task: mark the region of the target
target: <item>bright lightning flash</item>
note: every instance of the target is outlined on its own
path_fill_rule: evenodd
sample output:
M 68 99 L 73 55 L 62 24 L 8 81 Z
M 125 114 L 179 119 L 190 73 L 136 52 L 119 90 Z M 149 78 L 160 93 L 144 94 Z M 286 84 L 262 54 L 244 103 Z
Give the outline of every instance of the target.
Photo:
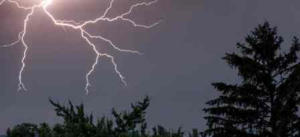
M 141 6 L 149 6 L 157 2 L 159 0 L 155 0 L 150 2 L 143 2 L 132 5 L 129 10 L 115 17 L 111 18 L 107 17 L 108 12 L 112 9 L 112 6 L 115 0 L 110 0 L 109 5 L 101 16 L 95 19 L 87 20 L 82 23 L 78 23 L 72 20 L 59 20 L 54 17 L 48 10 L 48 6 L 52 4 L 54 0 L 44 0 L 38 4 L 31 6 L 22 6 L 22 4 L 15 0 L 0 0 L 0 5 L 6 2 L 13 4 L 19 8 L 24 10 L 29 11 L 27 14 L 23 24 L 23 29 L 18 36 L 18 40 L 6 45 L 3 45 L 3 47 L 8 47 L 13 46 L 19 43 L 21 43 L 24 47 L 23 55 L 21 60 L 22 66 L 19 72 L 18 82 L 18 91 L 25 91 L 27 90 L 24 83 L 22 78 L 24 70 L 26 67 L 26 61 L 27 53 L 29 49 L 29 45 L 26 43 L 25 38 L 27 34 L 28 27 L 28 23 L 31 17 L 35 13 L 36 9 L 42 9 L 45 14 L 50 18 L 54 25 L 62 27 L 67 27 L 76 30 L 81 34 L 81 38 L 91 47 L 96 54 L 95 60 L 90 70 L 86 74 L 85 81 L 86 79 L 86 84 L 85 89 L 86 93 L 89 93 L 89 87 L 91 86 L 90 77 L 93 73 L 99 61 L 100 57 L 105 57 L 109 59 L 114 67 L 115 74 L 116 73 L 124 85 L 127 85 L 125 78 L 118 69 L 118 65 L 115 61 L 114 56 L 106 53 L 103 53 L 96 48 L 96 44 L 91 41 L 93 39 L 99 39 L 104 41 L 108 43 L 114 49 L 120 52 L 123 52 L 137 54 L 141 54 L 140 52 L 133 50 L 121 49 L 110 40 L 100 35 L 92 35 L 84 28 L 88 25 L 97 23 L 101 21 L 113 22 L 116 21 L 124 21 L 130 23 L 134 27 L 139 27 L 147 29 L 151 28 L 159 24 L 160 21 L 154 23 L 150 25 L 145 25 L 136 23 L 135 21 L 125 17 L 130 14 L 131 14 L 134 9 Z
M 50 6 L 53 1 L 54 0 L 52 0 L 44 0 L 44 4 L 46 8 L 49 4 Z

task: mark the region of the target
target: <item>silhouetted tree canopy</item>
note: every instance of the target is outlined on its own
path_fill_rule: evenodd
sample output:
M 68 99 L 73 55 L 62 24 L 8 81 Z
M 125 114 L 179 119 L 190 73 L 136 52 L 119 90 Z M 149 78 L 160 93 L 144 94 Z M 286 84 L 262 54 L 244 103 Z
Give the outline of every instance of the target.
M 57 124 L 52 127 L 45 123 L 39 125 L 24 123 L 7 130 L 8 137 L 73 137 L 183 137 L 184 133 L 179 129 L 175 132 L 168 130 L 161 126 L 154 127 L 151 132 L 147 130 L 147 125 L 145 117 L 146 115 L 146 109 L 148 108 L 150 100 L 147 96 L 144 100 L 131 105 L 131 111 L 118 112 L 114 109 L 111 111 L 114 117 L 114 121 L 105 117 L 95 120 L 93 115 L 87 115 L 84 110 L 84 106 L 82 105 L 74 106 L 69 100 L 69 105 L 67 106 L 62 105 L 50 99 L 50 103 L 54 106 L 57 116 L 63 118 L 63 124 Z M 198 131 L 196 129 L 189 137 L 198 137 Z
M 299 96 L 300 90 L 300 66 L 297 53 L 299 52 L 300 46 L 298 38 L 294 37 L 288 52 L 282 51 L 283 38 L 277 34 L 277 27 L 271 27 L 267 21 L 264 25 L 260 25 L 252 31 L 250 35 L 246 36 L 245 43 L 236 43 L 240 53 L 227 53 L 223 59 L 234 69 L 238 70 L 238 75 L 242 79 L 240 83 L 232 84 L 221 82 L 211 84 L 219 91 L 221 95 L 215 99 L 208 101 L 207 104 L 210 107 L 203 109 L 207 114 L 206 118 L 208 128 L 202 134 L 203 136 L 220 137 L 300 137 L 300 120 L 297 114 L 300 100 Z

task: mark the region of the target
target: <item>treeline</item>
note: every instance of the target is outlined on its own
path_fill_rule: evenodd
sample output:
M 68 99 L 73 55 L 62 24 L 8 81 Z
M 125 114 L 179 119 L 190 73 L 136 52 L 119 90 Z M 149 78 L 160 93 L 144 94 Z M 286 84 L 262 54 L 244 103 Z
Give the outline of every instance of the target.
M 84 108 L 83 104 L 75 106 L 70 102 L 68 106 L 64 106 L 51 100 L 50 99 L 50 103 L 55 107 L 56 115 L 63 118 L 63 124 L 57 124 L 51 128 L 46 122 L 39 125 L 27 123 L 25 123 L 18 125 L 11 129 L 8 129 L 7 132 L 8 137 L 33 137 L 37 136 L 42 137 L 183 137 L 184 132 L 179 129 L 175 131 L 171 131 L 161 126 L 154 127 L 151 132 L 147 130 L 147 124 L 145 119 L 146 111 L 149 105 L 149 98 L 147 97 L 142 101 L 131 105 L 131 111 L 118 112 L 114 109 L 112 110 L 113 120 L 105 117 L 95 120 L 92 114 L 89 115 L 85 114 Z M 190 135 L 190 137 L 199 137 L 196 129 L 193 134 Z
M 288 51 L 282 51 L 283 38 L 277 34 L 277 27 L 271 27 L 269 23 L 265 22 L 254 29 L 251 33 L 247 35 L 244 43 L 237 43 L 238 53 L 226 53 L 224 59 L 231 68 L 237 70 L 241 82 L 230 84 L 223 82 L 217 82 L 212 84 L 220 94 L 218 97 L 207 102 L 204 111 L 206 114 L 207 128 L 200 132 L 196 128 L 189 133 L 183 132 L 180 128 L 176 130 L 170 130 L 158 125 L 150 130 L 145 119 L 146 110 L 149 105 L 149 98 L 147 97 L 140 102 L 131 105 L 131 110 L 122 112 L 112 111 L 113 119 L 109 119 L 105 117 L 95 120 L 93 115 L 89 115 L 85 114 L 83 105 L 75 106 L 70 102 L 68 106 L 64 106 L 51 100 L 50 103 L 55 107 L 56 115 L 63 118 L 63 123 L 57 124 L 52 127 L 45 123 L 39 125 L 24 123 L 7 130 L 8 137 L 33 137 L 37 136 L 42 137 L 182 137 L 186 136 L 193 137 L 300 137 L 300 119 L 299 115 L 300 99 L 300 65 L 298 56 L 300 49 L 299 39 L 294 36 Z

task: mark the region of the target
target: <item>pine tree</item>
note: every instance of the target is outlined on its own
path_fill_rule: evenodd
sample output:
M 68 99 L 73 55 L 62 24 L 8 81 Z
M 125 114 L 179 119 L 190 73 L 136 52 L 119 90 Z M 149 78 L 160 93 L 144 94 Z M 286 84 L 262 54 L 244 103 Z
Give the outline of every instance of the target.
M 238 75 L 242 80 L 235 84 L 229 84 L 221 82 L 211 84 L 220 92 L 220 96 L 207 102 L 208 108 L 203 109 L 207 114 L 206 118 L 208 127 L 202 134 L 203 136 L 222 137 L 300 137 L 299 123 L 300 118 L 297 114 L 300 101 L 299 95 L 300 91 L 300 66 L 297 54 L 300 50 L 300 46 L 298 38 L 294 37 L 290 48 L 288 52 L 281 51 L 281 47 L 283 42 L 283 38 L 277 34 L 277 27 L 271 27 L 268 22 L 259 26 L 246 37 L 244 43 L 237 43 L 237 47 L 241 53 L 227 53 L 223 59 L 234 69 L 238 70 Z

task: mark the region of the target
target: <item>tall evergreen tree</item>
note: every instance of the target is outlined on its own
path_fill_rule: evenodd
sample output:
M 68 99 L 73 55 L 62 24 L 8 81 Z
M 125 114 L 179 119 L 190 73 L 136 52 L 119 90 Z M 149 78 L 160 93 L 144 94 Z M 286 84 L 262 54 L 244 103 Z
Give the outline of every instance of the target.
M 298 38 L 294 37 L 290 48 L 288 52 L 281 51 L 281 47 L 283 42 L 283 38 L 277 34 L 277 27 L 271 27 L 267 21 L 266 23 L 260 25 L 245 38 L 245 43 L 238 43 L 237 47 L 241 53 L 227 53 L 223 59 L 234 69 L 238 70 L 238 75 L 241 79 L 240 83 L 232 84 L 221 82 L 211 84 L 219 91 L 221 95 L 214 99 L 207 102 L 208 108 L 203 109 L 207 114 L 206 118 L 208 127 L 202 134 L 203 136 L 220 137 L 300 137 L 298 108 L 300 101 L 299 95 L 300 91 L 300 66 L 297 54 L 300 49 L 300 44 Z

